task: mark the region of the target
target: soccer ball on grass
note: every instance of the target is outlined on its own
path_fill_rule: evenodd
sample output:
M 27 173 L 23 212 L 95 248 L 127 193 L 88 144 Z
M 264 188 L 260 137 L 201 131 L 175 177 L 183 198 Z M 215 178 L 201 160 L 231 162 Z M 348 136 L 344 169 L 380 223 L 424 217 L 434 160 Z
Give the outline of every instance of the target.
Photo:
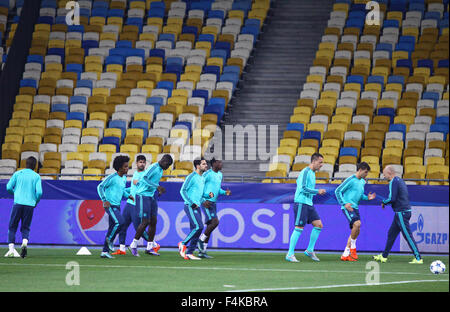
M 441 274 L 445 272 L 446 268 L 445 264 L 441 261 L 439 260 L 435 260 L 437 261 L 433 261 L 430 266 L 430 271 L 434 274 Z

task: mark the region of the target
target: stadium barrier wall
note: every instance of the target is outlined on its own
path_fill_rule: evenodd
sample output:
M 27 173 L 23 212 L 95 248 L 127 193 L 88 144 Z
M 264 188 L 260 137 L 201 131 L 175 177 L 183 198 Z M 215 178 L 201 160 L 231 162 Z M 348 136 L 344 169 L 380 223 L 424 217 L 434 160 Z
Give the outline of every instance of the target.
M 288 249 L 290 235 L 293 229 L 294 215 L 292 210 L 296 184 L 224 183 L 223 188 L 232 190 L 232 197 L 221 196 L 217 205 L 220 224 L 211 237 L 209 246 L 215 248 L 258 249 Z M 39 244 L 80 245 L 102 245 L 108 225 L 108 220 L 97 193 L 98 181 L 60 181 L 42 180 L 44 193 L 42 199 L 35 209 L 30 236 L 30 243 Z M 448 253 L 449 219 L 449 186 L 424 186 L 408 185 L 412 208 L 411 229 L 421 252 Z M 379 251 L 384 249 L 387 233 L 393 219 L 394 214 L 390 206 L 381 209 L 381 201 L 388 197 L 388 185 L 366 185 L 365 192 L 376 192 L 377 198 L 372 201 L 364 201 L 359 204 L 362 223 L 361 232 L 357 243 L 359 251 Z M 161 183 L 168 192 L 158 198 L 159 214 L 155 240 L 165 247 L 174 247 L 189 233 L 189 223 L 183 210 L 184 205 L 179 191 L 182 183 L 175 182 Z M 337 184 L 321 184 L 319 188 L 326 188 L 327 194 L 323 196 L 315 196 L 314 204 L 325 226 L 316 245 L 316 250 L 342 251 L 350 232 L 349 226 L 336 200 L 334 193 Z M 6 192 L 6 180 L 0 180 L 0 243 L 6 243 L 10 213 L 13 203 L 13 196 Z M 308 243 L 311 226 L 306 226 L 297 246 L 297 250 L 304 250 Z M 406 241 L 402 237 L 396 241 L 392 251 L 409 251 Z M 130 243 L 135 233 L 133 226 L 129 226 L 126 244 Z M 123 200 L 122 208 L 127 204 Z M 17 239 L 21 238 L 18 230 Z

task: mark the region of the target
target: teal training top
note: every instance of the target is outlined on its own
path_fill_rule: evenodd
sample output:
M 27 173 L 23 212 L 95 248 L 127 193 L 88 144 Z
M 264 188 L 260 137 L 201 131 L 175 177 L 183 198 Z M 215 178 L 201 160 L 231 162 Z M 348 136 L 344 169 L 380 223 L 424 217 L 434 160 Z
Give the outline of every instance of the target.
M 137 185 L 136 195 L 153 197 L 159 185 L 159 183 L 163 175 L 163 170 L 159 164 L 160 163 L 154 163 L 145 171 L 142 176 Z
M 120 177 L 117 172 L 110 175 L 98 185 L 97 189 L 99 196 L 103 202 L 107 201 L 113 206 L 120 206 L 122 198 L 128 198 L 130 195 L 130 188 L 126 188 L 126 175 Z
M 37 173 L 30 169 L 25 169 L 15 172 L 7 184 L 6 188 L 9 193 L 14 195 L 14 204 L 24 205 L 33 207 L 37 205 L 41 198 L 43 193 L 42 188 L 41 178 Z
M 368 200 L 368 197 L 364 193 L 364 187 L 367 182 L 363 179 L 358 179 L 355 175 L 351 175 L 353 176 L 348 177 L 345 181 L 336 188 L 335 193 L 337 200 L 342 208 L 340 209 L 345 209 L 345 204 L 350 203 L 353 209 L 358 209 L 359 201 L 364 200 Z
M 140 172 L 136 171 L 134 172 L 131 183 L 130 190 L 130 194 L 135 198 L 137 190 L 137 183 L 135 186 L 134 182 L 135 180 L 139 181 L 145 172 L 145 170 Z M 136 202 L 131 199 L 128 199 L 127 202 L 128 203 L 134 206 Z
M 309 166 L 306 166 L 300 173 L 297 179 L 297 187 L 295 195 L 295 200 L 294 198 L 295 203 L 306 204 L 312 206 L 313 204 L 313 199 L 314 195 L 318 194 L 318 190 L 315 188 L 316 180 L 315 171 L 311 170 Z
M 212 202 L 216 202 L 220 194 L 221 195 L 225 195 L 226 191 L 221 188 L 221 184 L 223 179 L 223 175 L 220 171 L 216 173 L 216 172 L 211 169 L 210 169 L 204 173 L 203 177 L 205 180 L 204 194 L 203 197 L 208 200 Z M 209 198 L 209 193 L 211 193 L 215 194 L 213 198 Z
M 206 200 L 203 197 L 205 184 L 205 180 L 203 176 L 199 175 L 195 170 L 187 177 L 181 188 L 180 193 L 183 199 L 184 199 L 184 203 L 190 207 L 193 203 L 199 206 Z

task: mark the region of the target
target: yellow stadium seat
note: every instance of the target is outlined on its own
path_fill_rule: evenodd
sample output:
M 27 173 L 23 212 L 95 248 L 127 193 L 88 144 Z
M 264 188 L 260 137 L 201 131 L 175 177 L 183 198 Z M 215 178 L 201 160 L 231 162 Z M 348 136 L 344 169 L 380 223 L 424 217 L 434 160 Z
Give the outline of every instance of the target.
M 299 146 L 299 140 L 298 140 L 294 138 L 285 138 L 280 140 L 280 147 L 283 146 L 292 146 L 296 148 Z
M 297 150 L 297 155 L 308 155 L 310 156 L 316 152 L 316 149 L 312 147 L 299 147 Z
M 83 180 L 100 181 L 102 179 L 101 174 L 103 173 L 101 169 L 97 168 L 87 168 L 83 170 L 83 174 L 90 175 L 98 175 L 96 176 L 85 176 L 84 175 Z

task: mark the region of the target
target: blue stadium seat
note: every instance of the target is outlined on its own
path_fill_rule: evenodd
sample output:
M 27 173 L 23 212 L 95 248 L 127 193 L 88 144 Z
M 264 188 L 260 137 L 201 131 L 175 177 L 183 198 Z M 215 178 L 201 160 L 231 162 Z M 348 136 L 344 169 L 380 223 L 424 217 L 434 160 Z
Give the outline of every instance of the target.
M 93 89 L 93 81 L 89 80 L 78 80 L 76 86 L 77 87 L 84 88 L 88 88 Z
M 399 28 L 400 25 L 398 20 L 385 20 L 383 23 L 383 29 L 386 28 L 391 28 L 389 27 L 395 28 Z
M 390 118 L 390 123 L 393 123 L 395 116 L 395 110 L 394 108 L 390 108 L 384 107 L 386 108 L 379 108 L 377 111 L 377 115 L 382 116 L 389 116 Z
M 183 59 L 180 57 L 168 57 L 166 60 L 166 64 L 167 66 L 172 65 L 184 66 L 183 65 Z
M 136 129 L 143 129 L 144 134 L 143 139 L 144 137 L 144 141 L 148 136 L 148 132 L 149 126 L 147 121 L 133 121 L 131 124 L 131 128 Z
M 210 42 L 212 47 L 214 44 L 215 39 L 214 35 L 210 34 L 200 34 L 198 37 L 198 41 L 201 42 Z
M 152 57 L 160 57 L 164 59 L 165 59 L 165 50 L 163 49 L 151 49 L 150 52 L 149 56 Z
M 287 131 L 296 131 L 300 132 L 301 136 L 300 139 L 302 139 L 302 137 L 304 130 L 304 125 L 300 123 L 289 123 L 286 128 Z
M 306 131 L 303 133 L 303 137 L 302 140 L 307 139 L 314 139 L 318 141 L 318 142 L 320 146 L 321 138 L 321 133 L 318 131 Z
M 435 122 L 435 124 L 440 124 L 447 125 L 448 128 L 449 122 L 449 116 L 439 116 L 441 117 L 436 117 Z
M 168 91 L 168 97 L 171 97 L 172 91 L 174 87 L 174 85 L 172 81 L 159 81 L 157 84 L 156 88 L 163 89 L 164 89 Z
M 225 15 L 224 11 L 220 10 L 210 10 L 208 13 L 208 18 L 218 18 L 222 20 L 224 20 L 225 16 Z
M 389 127 L 389 132 L 401 132 L 403 135 L 403 140 L 405 139 L 406 135 L 406 125 L 404 124 L 391 124 Z
M 104 62 L 105 66 L 112 64 L 115 64 L 124 65 L 125 61 L 123 56 L 119 55 L 111 55 L 106 57 Z
M 165 13 L 165 9 L 161 8 L 154 8 L 149 10 L 148 15 L 149 18 L 154 17 L 164 18 Z
M 430 127 L 430 132 L 440 132 L 444 134 L 444 138 L 446 138 L 449 131 L 449 127 L 448 124 L 432 124 Z
M 382 76 L 374 75 L 367 77 L 367 83 L 377 83 L 381 85 L 383 91 L 384 85 L 384 77 Z
M 115 145 L 116 147 L 116 152 L 119 152 L 120 148 L 120 146 L 121 140 L 119 138 L 115 137 L 103 137 L 101 144 L 108 144 Z
M 259 27 L 253 26 L 244 26 L 241 30 L 241 34 L 250 34 L 254 36 L 254 41 L 256 41 L 258 37 L 259 33 Z
M 352 156 L 357 157 L 358 153 L 357 149 L 353 147 L 341 147 L 339 153 L 339 157 L 344 156 Z
M 403 76 L 397 75 L 393 75 L 388 77 L 388 83 L 399 83 L 403 85 L 405 84 L 405 77 Z
M 429 99 L 434 101 L 436 107 L 437 102 L 440 100 L 440 94 L 436 92 L 429 92 L 427 91 L 422 93 L 422 99 Z
M 125 14 L 124 11 L 125 10 L 117 9 L 110 9 L 107 13 L 107 17 L 119 17 L 123 18 Z
M 225 106 L 226 105 L 215 104 L 213 105 L 207 105 L 204 109 L 204 114 L 216 114 L 218 118 L 218 125 L 224 114 Z
M 165 8 L 165 3 L 162 1 L 153 1 L 151 2 L 150 3 L 150 9 L 157 9 L 155 8 L 161 9 L 165 9 L 166 7 Z
M 95 9 L 108 9 L 109 7 L 109 3 L 105 1 L 93 1 L 93 3 L 92 8 Z
M 51 111 L 54 112 L 62 112 L 69 113 L 69 106 L 66 104 L 52 104 L 51 107 Z M 69 119 L 67 118 L 66 118 L 67 120 Z
M 228 54 L 226 50 L 218 49 L 212 49 L 210 53 L 210 57 L 219 57 L 223 59 L 223 63 L 225 64 L 228 57 Z
M 126 134 L 127 126 L 127 122 L 124 120 L 111 120 L 110 122 L 109 120 L 108 128 L 114 128 L 121 129 L 122 133 L 121 141 L 123 140 Z
M 208 104 L 209 95 L 207 90 L 206 90 L 197 89 L 192 91 L 192 97 L 199 97 L 204 99 L 206 104 L 207 102 Z
M 209 66 L 204 66 L 203 73 L 206 74 L 215 74 L 217 78 L 217 82 L 219 80 L 220 76 L 220 68 L 219 66 L 211 65 Z
M 235 65 L 226 65 L 228 66 L 224 66 L 223 70 L 223 74 L 230 74 L 228 73 L 240 76 L 240 67 Z
M 417 67 L 426 67 L 430 69 L 430 73 L 433 74 L 434 65 L 433 60 L 429 59 L 421 59 L 417 61 Z
M 69 112 L 68 111 L 66 120 L 80 120 L 84 126 L 85 118 L 85 114 L 81 112 Z M 58 104 L 53 104 L 56 105 L 60 105 Z
M 225 73 L 220 76 L 220 82 L 232 82 L 233 84 L 233 90 L 236 88 L 239 81 L 239 75 L 231 73 Z
M 71 96 L 70 98 L 70 102 L 71 106 L 73 104 L 82 104 L 87 105 L 87 98 L 84 96 Z
M 364 87 L 364 80 L 365 80 L 363 76 L 357 75 L 349 75 L 351 76 L 347 76 L 346 84 L 347 83 L 359 83 L 361 85 L 361 89 L 365 88 Z
M 37 88 L 37 81 L 33 79 L 22 79 L 20 82 L 20 87 L 28 87 Z

